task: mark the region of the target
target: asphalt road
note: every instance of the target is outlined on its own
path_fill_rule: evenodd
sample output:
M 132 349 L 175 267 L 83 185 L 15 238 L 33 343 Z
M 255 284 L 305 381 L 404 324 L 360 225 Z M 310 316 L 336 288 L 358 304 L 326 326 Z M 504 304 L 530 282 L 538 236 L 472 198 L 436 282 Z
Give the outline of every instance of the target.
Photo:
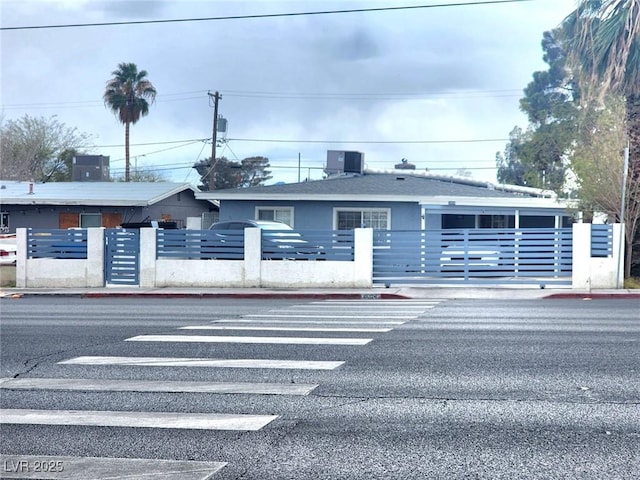
M 49 478 L 62 479 L 115 478 L 240 479 L 640 479 L 640 306 L 637 300 L 366 300 L 292 300 L 162 299 L 26 297 L 0 300 L 1 396 L 0 475 L 4 478 Z M 50 470 L 63 466 L 63 472 L 35 473 L 36 461 Z M 147 463 L 116 461 L 111 459 L 148 459 Z

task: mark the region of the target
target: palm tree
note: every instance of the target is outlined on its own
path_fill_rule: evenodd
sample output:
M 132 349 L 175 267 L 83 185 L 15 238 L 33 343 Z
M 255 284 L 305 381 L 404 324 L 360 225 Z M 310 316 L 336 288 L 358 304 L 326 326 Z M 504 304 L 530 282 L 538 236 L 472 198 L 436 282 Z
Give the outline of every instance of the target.
M 628 139 L 630 143 L 630 165 L 636 169 L 640 169 L 640 0 L 582 0 L 576 10 L 567 17 L 563 23 L 567 44 L 569 65 L 578 76 L 585 91 L 587 100 L 595 98 L 602 99 L 608 96 L 622 96 L 625 100 Z
M 129 134 L 130 125 L 135 123 L 143 116 L 148 114 L 150 105 L 155 101 L 156 91 L 151 82 L 146 78 L 148 74 L 145 70 L 138 71 L 137 65 L 133 63 L 120 63 L 117 70 L 112 72 L 113 78 L 108 81 L 103 98 L 106 107 L 118 116 L 120 122 L 125 125 L 125 183 L 130 181 Z
M 562 26 L 565 32 L 568 52 L 568 65 L 579 80 L 583 94 L 582 98 L 592 102 L 589 107 L 604 105 L 604 98 L 623 97 L 625 104 L 625 119 L 627 139 L 629 143 L 629 170 L 627 182 L 633 186 L 640 178 L 640 0 L 581 0 L 576 10 L 565 19 Z M 640 239 L 640 229 L 637 216 L 633 219 L 628 217 L 625 235 L 627 254 L 625 269 L 625 277 L 631 273 L 634 244 Z M 637 211 L 636 207 L 640 204 L 640 196 L 630 191 L 626 201 L 626 211 Z

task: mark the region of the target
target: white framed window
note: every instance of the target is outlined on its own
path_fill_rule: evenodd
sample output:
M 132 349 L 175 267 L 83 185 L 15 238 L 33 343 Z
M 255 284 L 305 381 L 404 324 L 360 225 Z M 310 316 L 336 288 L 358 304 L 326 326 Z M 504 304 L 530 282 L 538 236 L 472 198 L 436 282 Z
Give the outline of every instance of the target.
M 285 207 L 279 206 L 275 207 L 267 206 L 258 206 L 255 211 L 255 220 L 261 220 L 276 221 L 284 223 L 294 228 L 294 207 Z
M 380 209 L 374 208 L 334 208 L 334 228 L 338 230 L 348 230 L 358 228 L 389 229 L 391 224 L 390 217 L 391 214 L 390 209 L 384 208 Z

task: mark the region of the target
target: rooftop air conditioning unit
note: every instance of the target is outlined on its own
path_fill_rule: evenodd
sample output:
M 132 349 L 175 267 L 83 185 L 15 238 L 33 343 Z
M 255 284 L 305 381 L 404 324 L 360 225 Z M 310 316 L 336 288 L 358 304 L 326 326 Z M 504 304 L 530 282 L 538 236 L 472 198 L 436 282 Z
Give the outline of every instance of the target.
M 327 150 L 327 163 L 324 171 L 329 175 L 339 175 L 345 173 L 349 173 L 362 174 L 364 170 L 364 155 L 362 152 L 352 151 L 345 151 Z

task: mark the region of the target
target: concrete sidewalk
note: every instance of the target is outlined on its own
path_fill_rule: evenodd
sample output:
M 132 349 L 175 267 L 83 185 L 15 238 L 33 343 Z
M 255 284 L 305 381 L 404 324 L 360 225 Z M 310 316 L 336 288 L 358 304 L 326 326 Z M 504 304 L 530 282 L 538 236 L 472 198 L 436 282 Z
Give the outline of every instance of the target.
M 627 290 L 629 289 L 586 291 L 567 289 L 493 288 L 470 287 L 466 286 L 452 287 L 401 286 L 394 288 L 346 289 L 278 289 L 244 288 L 144 288 L 117 286 L 119 287 L 89 288 L 42 288 L 36 289 L 4 288 L 0 289 L 0 298 L 20 298 L 26 296 L 72 296 L 86 298 L 115 297 L 166 298 L 268 298 L 343 299 L 495 299 L 512 300 L 568 298 L 587 299 L 615 298 L 624 299 L 640 299 L 640 290 Z

